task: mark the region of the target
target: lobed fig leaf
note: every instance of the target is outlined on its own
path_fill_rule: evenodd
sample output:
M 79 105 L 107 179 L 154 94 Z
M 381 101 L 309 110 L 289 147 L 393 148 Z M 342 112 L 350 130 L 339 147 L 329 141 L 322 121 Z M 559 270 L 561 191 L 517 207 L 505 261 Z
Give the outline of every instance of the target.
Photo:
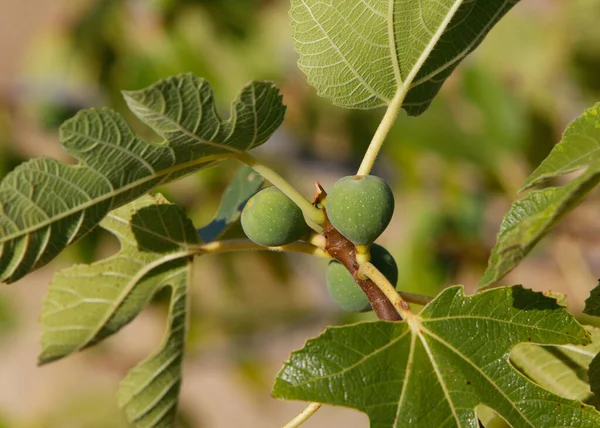
M 294 46 L 300 56 L 299 67 L 307 75 L 309 83 L 315 87 L 320 95 L 332 99 L 335 104 L 343 107 L 365 109 L 391 104 L 397 93 L 408 92 L 403 106 L 409 115 L 419 115 L 426 110 L 443 84 L 462 60 L 478 46 L 493 27 L 519 0 L 421 0 L 417 1 L 395 0 L 292 0 L 291 14 Z
M 494 289 L 465 297 L 463 287 L 455 286 L 445 290 L 424 308 L 421 313 L 403 322 L 375 321 L 328 329 L 319 337 L 308 341 L 302 349 L 293 353 L 278 375 L 273 390 L 274 396 L 285 399 L 296 399 L 351 407 L 368 414 L 372 428 L 423 428 L 478 427 L 476 408 L 481 405 L 489 407 L 514 427 L 574 427 L 591 428 L 600 426 L 600 413 L 592 407 L 554 394 L 540 387 L 523 376 L 509 362 L 511 349 L 520 343 L 534 343 L 548 345 L 582 345 L 590 343 L 589 335 L 576 320 L 553 299 L 518 286 Z
M 581 203 L 586 197 L 600 182 L 600 102 L 585 111 L 582 115 L 569 124 L 565 131 L 561 142 L 555 146 L 549 155 L 531 175 L 526 182 L 524 189 L 544 183 L 548 180 L 576 170 L 586 168 L 583 173 L 562 187 L 553 187 L 533 191 L 525 197 L 515 202 L 502 221 L 495 245 L 489 258 L 487 268 L 480 280 L 479 287 L 483 288 L 492 285 L 516 267 L 522 260 L 547 233 L 566 215 Z
M 62 125 L 60 130 L 61 144 L 78 161 L 77 165 L 66 165 L 50 158 L 38 158 L 20 165 L 0 182 L 0 281 L 12 282 L 51 261 L 65 248 L 93 229 L 110 211 L 138 198 L 154 188 L 263 144 L 282 123 L 285 112 L 280 92 L 272 82 L 252 82 L 243 88 L 231 107 L 230 118 L 225 121 L 218 116 L 211 86 L 208 82 L 191 74 L 183 74 L 159 82 L 143 90 L 124 92 L 127 103 L 136 116 L 164 138 L 160 143 L 151 143 L 137 137 L 120 114 L 108 109 L 92 109 L 81 111 Z
M 101 226 L 116 236 L 122 245 L 117 254 L 89 265 L 77 265 L 58 272 L 52 282 L 44 299 L 41 314 L 42 331 L 40 364 L 51 362 L 94 345 L 117 332 L 135 318 L 146 306 L 157 292 L 164 288 L 172 290 L 164 338 L 157 351 L 130 371 L 119 388 L 118 401 L 131 423 L 140 428 L 173 426 L 181 384 L 183 355 L 186 341 L 186 320 L 189 303 L 188 290 L 192 272 L 191 248 L 199 243 L 197 232 L 180 208 L 169 203 L 160 194 L 154 197 L 147 195 L 112 212 L 102 221 Z

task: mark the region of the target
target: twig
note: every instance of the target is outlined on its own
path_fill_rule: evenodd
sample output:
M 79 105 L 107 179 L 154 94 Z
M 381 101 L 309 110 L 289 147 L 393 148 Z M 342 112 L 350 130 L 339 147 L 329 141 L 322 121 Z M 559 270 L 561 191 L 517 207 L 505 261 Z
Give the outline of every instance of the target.
M 386 297 L 392 304 L 400 316 L 405 320 L 411 318 L 413 314 L 410 309 L 410 305 L 403 299 L 384 275 L 370 262 L 360 264 L 359 272 L 363 274 L 372 280 Z
M 327 221 L 324 226 L 324 236 L 326 240 L 326 245 L 325 250 L 335 259 L 345 266 L 347 270 L 351 273 L 355 281 L 361 288 L 367 297 L 378 318 L 383 320 L 394 321 L 398 321 L 402 319 L 395 308 L 386 296 L 372 280 L 359 273 L 360 264 L 357 260 L 356 255 L 356 249 L 355 245 L 342 235 Z
M 300 426 L 319 410 L 322 405 L 321 403 L 311 403 L 299 414 L 293 419 L 281 428 L 296 428 Z
M 300 241 L 281 246 L 272 246 L 268 247 L 259 245 L 248 239 L 232 239 L 230 240 L 217 241 L 205 244 L 199 245 L 195 248 L 198 254 L 206 254 L 227 252 L 240 251 L 262 251 L 285 252 L 291 252 L 302 253 L 325 258 L 332 258 L 325 251 L 307 242 Z
M 407 302 L 425 306 L 426 305 L 431 302 L 434 298 L 430 296 L 423 295 L 415 293 L 399 291 L 398 292 L 403 299 Z

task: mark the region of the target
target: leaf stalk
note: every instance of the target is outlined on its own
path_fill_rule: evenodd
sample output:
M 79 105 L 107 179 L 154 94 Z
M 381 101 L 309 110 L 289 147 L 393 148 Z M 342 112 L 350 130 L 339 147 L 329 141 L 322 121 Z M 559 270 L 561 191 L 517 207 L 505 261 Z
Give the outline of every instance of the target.
M 356 175 L 369 175 L 372 168 L 384 142 L 389 132 L 393 126 L 400 111 L 405 98 L 409 89 L 409 85 L 405 82 L 397 91 L 394 97 L 388 106 L 387 110 L 378 127 L 366 151 Z
M 405 320 L 411 319 L 413 315 L 411 311 L 409 303 L 403 299 L 386 277 L 370 262 L 360 263 L 359 271 L 373 281 L 375 284 L 392 304 L 400 316 Z
M 416 304 L 424 306 L 431 302 L 434 298 L 433 297 L 416 293 L 407 292 L 401 291 L 396 291 L 405 301 Z
M 287 196 L 301 209 L 309 226 L 318 232 L 322 231 L 321 225 L 325 222 L 326 217 L 323 211 L 315 206 L 308 200 L 295 188 L 281 176 L 267 166 L 263 164 L 247 153 L 242 153 L 232 156 L 251 167 L 258 173 L 284 193 Z
M 281 428 L 297 428 L 301 426 L 305 422 L 315 413 L 321 408 L 322 404 L 314 402 L 310 404 L 299 414 L 293 419 Z

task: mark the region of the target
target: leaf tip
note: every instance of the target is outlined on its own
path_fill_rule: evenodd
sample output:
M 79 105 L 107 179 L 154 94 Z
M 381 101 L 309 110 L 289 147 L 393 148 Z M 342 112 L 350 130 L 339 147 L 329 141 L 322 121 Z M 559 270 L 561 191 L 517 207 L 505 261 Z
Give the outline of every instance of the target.
M 539 184 L 539 180 L 533 180 L 527 179 L 527 180 L 523 185 L 523 186 L 518 189 L 517 192 L 518 193 L 522 193 L 530 189 L 536 185 Z
M 481 278 L 477 286 L 477 291 L 483 291 L 490 288 L 496 281 L 498 279 L 496 275 L 494 275 L 493 270 L 493 268 L 488 265 Z
M 36 361 L 37 366 L 42 366 L 48 364 L 57 360 L 61 358 L 61 357 L 55 354 L 49 353 L 45 351 L 43 351 L 38 355 L 37 359 L 37 363 Z

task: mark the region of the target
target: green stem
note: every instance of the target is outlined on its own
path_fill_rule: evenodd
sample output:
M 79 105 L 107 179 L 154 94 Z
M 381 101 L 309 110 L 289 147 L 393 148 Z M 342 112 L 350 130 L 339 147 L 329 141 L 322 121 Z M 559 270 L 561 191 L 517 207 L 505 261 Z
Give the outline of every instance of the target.
M 283 426 L 282 428 L 298 428 L 310 418 L 313 414 L 317 412 L 322 405 L 321 403 L 311 403 L 298 415 L 292 420 Z
M 409 88 L 409 84 L 405 84 L 399 88 L 389 105 L 386 112 L 379 125 L 374 135 L 364 156 L 359 169 L 356 175 L 369 175 L 374 163 L 385 140 L 389 132 L 394 124 L 402 106 L 404 100 L 408 92 Z
M 232 240 L 217 241 L 200 245 L 194 247 L 198 255 L 207 254 L 238 251 L 263 251 L 286 252 L 294 252 L 307 254 L 325 258 L 331 258 L 331 256 L 323 250 L 309 243 L 300 241 L 281 246 L 268 247 L 259 245 L 248 239 L 230 239 Z
M 410 309 L 409 304 L 404 300 L 385 276 L 370 262 L 360 263 L 359 273 L 364 275 L 374 282 L 392 304 L 400 316 L 405 320 L 412 319 L 414 316 Z
M 431 302 L 434 298 L 430 296 L 423 295 L 415 293 L 399 291 L 398 292 L 403 299 L 407 302 L 425 306 L 426 305 Z
M 262 176 L 269 181 L 293 201 L 302 211 L 308 223 L 311 228 L 317 228 L 325 222 L 325 215 L 323 211 L 317 208 L 296 189 L 282 177 L 270 168 L 263 164 L 247 153 L 241 153 L 233 156 L 235 158 L 251 167 Z

